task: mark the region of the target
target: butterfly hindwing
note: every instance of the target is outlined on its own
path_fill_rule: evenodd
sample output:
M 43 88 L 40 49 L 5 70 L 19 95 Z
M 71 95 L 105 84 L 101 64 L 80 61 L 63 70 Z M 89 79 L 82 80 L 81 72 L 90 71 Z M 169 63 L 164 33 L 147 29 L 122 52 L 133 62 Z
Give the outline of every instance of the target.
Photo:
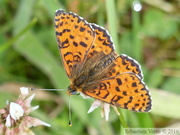
M 98 53 L 102 53 L 106 55 L 108 55 L 114 51 L 114 47 L 111 37 L 108 32 L 107 30 L 102 27 L 98 26 L 100 25 L 92 24 L 91 22 L 91 27 L 92 27 L 95 33 L 95 39 L 92 46 L 91 47 L 88 53 L 88 56 L 89 58 L 97 54 Z
M 136 61 L 130 57 L 126 55 L 123 54 L 119 56 L 112 62 L 114 66 L 113 66 L 109 72 L 109 77 L 116 76 L 116 75 L 128 72 L 131 72 L 139 76 L 140 79 L 143 79 L 143 77 L 142 73 L 141 68 L 137 61 Z
M 130 110 L 140 112 L 148 112 L 151 108 L 151 100 L 150 95 L 146 86 L 141 80 L 138 76 L 133 73 L 123 73 L 125 74 L 120 74 L 114 77 L 109 78 L 101 81 L 99 82 L 93 87 L 89 89 L 83 91 L 83 93 L 89 96 L 100 100 L 108 103 L 115 106 Z

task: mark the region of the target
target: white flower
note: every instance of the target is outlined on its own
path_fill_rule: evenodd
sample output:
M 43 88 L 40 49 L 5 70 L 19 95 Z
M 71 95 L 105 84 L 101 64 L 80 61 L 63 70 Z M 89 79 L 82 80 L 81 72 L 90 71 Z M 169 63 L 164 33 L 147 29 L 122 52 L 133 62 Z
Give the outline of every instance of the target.
M 21 94 L 27 96 L 29 93 L 28 88 L 26 87 L 21 87 L 20 90 Z
M 30 112 L 31 112 L 38 109 L 39 107 L 40 106 L 35 106 L 30 108 Z
M 90 113 L 100 106 L 101 105 L 101 101 L 99 100 L 95 100 L 91 106 L 88 112 L 89 113 Z
M 89 96 L 85 95 L 81 92 L 79 93 L 84 99 L 91 98 Z
M 110 109 L 110 104 L 104 102 L 99 100 L 95 100 L 91 106 L 88 112 L 89 113 L 90 113 L 100 106 L 101 106 L 101 115 L 103 118 L 104 116 L 106 121 L 108 121 L 109 117 Z M 116 107 L 114 106 L 112 106 L 117 114 L 120 115 Z
M 6 100 L 6 105 L 10 104 L 9 103 L 9 100 Z
M 47 123 L 36 118 L 33 118 L 29 116 L 26 116 L 24 120 L 21 124 L 24 125 L 24 124 L 28 126 L 26 127 L 33 127 L 37 126 L 42 125 L 49 127 L 51 127 L 51 125 Z
M 101 114 L 102 118 L 103 117 L 105 116 L 105 120 L 108 121 L 109 117 L 110 109 L 110 105 L 111 104 L 103 103 Z
M 35 95 L 36 94 L 33 94 L 29 97 L 27 97 L 29 93 L 28 90 L 28 88 L 22 87 L 20 88 L 21 94 L 19 97 L 16 101 L 17 102 L 5 102 L 7 103 L 7 107 L 3 109 L 0 109 L 0 134 L 10 135 L 8 134 L 14 135 L 21 134 L 19 135 L 26 134 L 35 134 L 29 128 L 41 125 L 42 125 L 50 127 L 51 125 L 36 118 L 35 118 L 28 116 L 31 112 L 39 108 L 39 106 L 31 107 L 31 102 Z
M 21 116 L 22 117 L 24 115 L 24 111 L 22 107 L 18 104 L 13 102 L 11 102 L 10 105 L 10 113 L 11 117 L 15 120 L 19 120 Z
M 7 127 L 11 127 L 11 125 L 10 114 L 6 117 L 6 121 L 5 126 Z

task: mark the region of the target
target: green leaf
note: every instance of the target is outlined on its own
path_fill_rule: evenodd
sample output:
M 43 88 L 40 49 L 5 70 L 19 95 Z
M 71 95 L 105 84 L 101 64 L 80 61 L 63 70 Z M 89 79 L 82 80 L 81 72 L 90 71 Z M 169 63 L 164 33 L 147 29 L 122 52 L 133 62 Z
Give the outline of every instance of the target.
M 35 0 L 26 0 L 28 1 L 21 0 L 16 14 L 14 20 L 14 25 L 13 34 L 15 35 L 19 33 L 19 32 L 23 30 L 30 21 L 32 16 L 34 4 L 35 2 Z
M 68 82 L 67 78 L 63 69 L 63 68 L 58 65 L 58 61 L 55 60 L 53 56 L 49 50 L 42 45 L 32 32 L 27 32 L 15 45 L 15 49 L 28 60 L 32 63 L 47 75 L 50 79 L 52 83 L 56 86 L 60 88 L 67 88 Z M 58 49 L 57 50 L 58 52 Z
M 180 78 L 176 77 L 170 77 L 172 78 L 167 78 L 164 82 L 161 88 L 164 90 L 171 92 L 173 92 L 179 94 L 180 94 L 180 83 L 179 85 L 180 81 Z
M 105 1 L 106 7 L 107 17 L 108 19 L 109 31 L 113 39 L 114 45 L 115 45 L 117 50 L 115 51 L 119 52 L 120 48 L 118 40 L 117 31 L 117 19 L 116 12 L 115 1 L 113 0 L 107 0 Z
M 147 71 L 146 73 L 146 77 L 145 79 L 146 81 L 145 82 L 149 85 L 147 86 L 153 87 L 157 87 L 162 83 L 163 79 L 163 74 L 161 69 L 155 68 L 157 69 L 155 69 L 151 71 Z
M 177 95 L 173 93 L 164 91 L 163 90 L 155 89 L 150 88 L 150 92 L 152 96 L 152 111 L 151 113 L 156 115 L 172 118 L 176 119 L 180 119 L 180 109 L 179 105 L 180 101 L 180 95 Z
M 159 10 L 153 9 L 151 9 L 146 11 L 143 19 L 144 24 L 143 25 L 143 29 L 144 33 L 148 36 L 156 37 L 160 37 L 161 39 L 165 39 L 170 37 L 176 33 L 178 29 L 178 25 L 175 19 L 169 17 L 163 12 Z

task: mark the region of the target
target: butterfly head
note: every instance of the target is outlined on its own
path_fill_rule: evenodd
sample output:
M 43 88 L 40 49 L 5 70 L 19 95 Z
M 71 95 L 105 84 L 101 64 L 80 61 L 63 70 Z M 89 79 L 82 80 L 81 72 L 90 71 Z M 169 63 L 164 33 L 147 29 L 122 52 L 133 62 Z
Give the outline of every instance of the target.
M 70 85 L 68 88 L 67 94 L 70 95 L 79 95 L 80 94 L 77 90 L 77 89 L 74 85 Z

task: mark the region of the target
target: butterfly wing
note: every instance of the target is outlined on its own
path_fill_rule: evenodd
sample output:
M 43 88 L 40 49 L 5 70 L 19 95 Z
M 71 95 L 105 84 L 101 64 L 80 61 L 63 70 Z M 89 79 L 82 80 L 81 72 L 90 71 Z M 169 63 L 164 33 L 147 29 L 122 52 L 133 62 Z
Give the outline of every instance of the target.
M 98 53 L 103 53 L 104 55 L 108 55 L 112 53 L 114 50 L 114 46 L 110 35 L 107 30 L 102 27 L 98 26 L 100 25 L 92 24 L 92 23 L 90 24 L 93 29 L 95 33 L 95 39 L 93 44 L 88 53 L 88 58 L 90 58 Z
M 102 27 L 99 26 L 95 24 L 91 24 L 92 28 L 94 29 L 95 35 L 95 39 L 93 44 L 88 53 L 88 57 L 92 58 L 94 55 L 98 55 L 96 54 L 102 52 L 106 58 L 105 57 L 101 60 L 103 63 L 103 60 L 106 65 L 107 63 L 107 58 L 109 59 L 108 63 L 109 65 L 112 61 L 114 63 L 114 67 L 110 69 L 112 70 L 110 71 L 109 72 L 109 76 L 107 77 L 111 77 L 121 73 L 127 72 L 131 72 L 137 74 L 142 80 L 143 76 L 141 70 L 141 68 L 137 61 L 128 56 L 123 54 L 119 56 L 118 55 L 114 50 L 114 47 L 112 39 L 110 35 L 107 30 Z
M 146 112 L 150 110 L 151 108 L 151 99 L 147 88 L 143 81 L 142 82 L 143 76 L 141 70 L 141 68 L 137 61 L 136 61 L 130 57 L 123 54 L 123 55 L 118 56 L 114 50 L 113 43 L 110 36 L 107 31 L 103 28 L 97 25 L 93 24 L 91 24 L 91 25 L 94 30 L 96 35 L 95 40 L 92 47 L 90 49 L 87 55 L 91 58 L 99 53 L 103 53 L 106 56 L 102 58 L 100 64 L 99 68 L 108 74 L 104 80 L 102 81 L 93 82 L 93 84 L 88 86 L 82 91 L 84 94 L 97 99 L 108 103 L 122 108 L 140 112 Z M 109 70 L 108 72 L 104 70 Z M 95 79 L 99 77 L 94 78 Z M 112 66 L 107 66 L 110 65 Z
M 71 79 L 72 83 L 77 84 L 76 82 L 80 82 L 78 86 L 80 86 L 86 76 L 83 75 L 90 75 L 91 77 L 90 81 L 83 85 L 86 89 L 77 88 L 77 90 L 89 96 L 100 100 L 119 107 L 135 111 L 144 112 L 148 112 L 151 108 L 151 101 L 150 96 L 145 84 L 143 83 L 141 70 L 139 64 L 134 60 L 126 55 L 122 55 L 118 56 L 114 50 L 113 41 L 112 43 L 111 37 L 105 29 L 97 25 L 87 23 L 84 19 L 73 13 L 66 13 L 62 10 L 57 10 L 55 16 L 55 25 L 56 35 L 60 52 L 64 67 L 69 78 Z M 103 76 L 103 72 L 107 74 L 104 79 L 100 77 Z M 100 72 L 97 75 L 96 72 Z M 94 81 L 93 84 L 91 81 Z
M 71 79 L 73 75 L 73 67 L 77 64 L 83 63 L 83 62 L 88 51 L 94 40 L 95 34 L 92 28 L 89 23 L 87 23 L 84 19 L 73 13 L 65 13 L 64 10 L 57 10 L 55 14 L 55 26 L 56 36 L 61 57 L 63 62 L 64 68 L 65 69 L 68 76 Z
M 126 55 L 123 54 L 119 56 L 112 62 L 114 66 L 113 66 L 109 72 L 109 77 L 116 76 L 116 75 L 128 72 L 131 72 L 139 76 L 140 79 L 143 79 L 143 77 L 142 73 L 141 68 L 138 62 L 130 57 Z
M 151 110 L 151 100 L 150 95 L 146 86 L 136 74 L 132 73 L 123 73 L 125 74 L 120 74 L 114 77 L 109 78 L 101 81 L 99 82 L 91 88 L 89 86 L 89 89 L 83 91 L 83 93 L 89 96 L 94 98 L 105 102 L 115 106 L 130 110 L 140 112 L 147 112 Z

